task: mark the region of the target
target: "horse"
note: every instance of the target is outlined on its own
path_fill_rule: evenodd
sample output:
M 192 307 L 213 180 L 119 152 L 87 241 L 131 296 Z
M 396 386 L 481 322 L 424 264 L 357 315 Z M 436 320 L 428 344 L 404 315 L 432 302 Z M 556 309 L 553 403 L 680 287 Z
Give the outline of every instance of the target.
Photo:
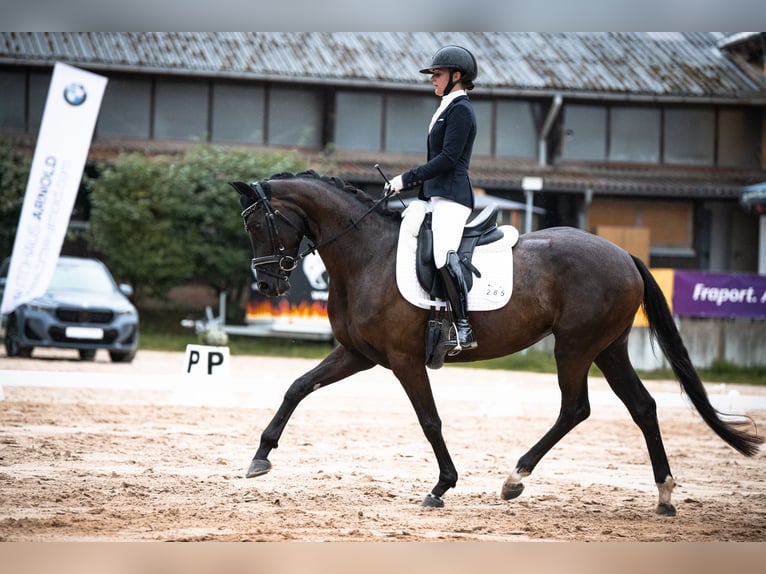
M 688 354 L 661 290 L 643 261 L 605 239 L 574 227 L 555 227 L 522 234 L 513 249 L 513 296 L 500 310 L 471 313 L 471 323 L 479 343 L 478 348 L 445 358 L 449 364 L 498 358 L 521 351 L 549 335 L 555 336 L 554 353 L 561 399 L 559 413 L 552 427 L 520 459 L 501 487 L 500 496 L 507 501 L 518 497 L 524 489 L 523 479 L 530 475 L 544 455 L 589 415 L 588 372 L 594 362 L 644 435 L 659 496 L 656 514 L 672 516 L 677 512 L 670 499 L 674 483 L 660 431 L 655 402 L 632 367 L 628 352 L 628 339 L 637 310 L 643 305 L 653 340 L 657 341 L 687 396 L 712 431 L 746 457 L 756 454 L 764 439 L 722 419 L 711 403 Z M 395 271 L 401 213 L 378 200 L 336 177 L 323 176 L 311 170 L 299 173 L 280 173 L 254 183 L 229 182 L 240 194 L 241 214 L 254 256 L 252 262 L 258 292 L 269 297 L 283 296 L 290 288 L 289 274 L 308 253 L 318 251 L 325 265 L 329 279 L 328 315 L 336 345 L 318 365 L 293 381 L 264 432 L 246 475 L 249 479 L 271 471 L 270 456 L 298 404 L 312 392 L 377 365 L 390 369 L 405 391 L 438 464 L 438 481 L 421 502 L 422 507 L 444 507 L 443 495 L 457 484 L 458 474 L 442 434 L 442 423 L 435 403 L 425 361 L 425 329 L 430 313 L 407 302 L 397 290 Z M 310 243 L 308 250 L 298 253 L 304 236 Z

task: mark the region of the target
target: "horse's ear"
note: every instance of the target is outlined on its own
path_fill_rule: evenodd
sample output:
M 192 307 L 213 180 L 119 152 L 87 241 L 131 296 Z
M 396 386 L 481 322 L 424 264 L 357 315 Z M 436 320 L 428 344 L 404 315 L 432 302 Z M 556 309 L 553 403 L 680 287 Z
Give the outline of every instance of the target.
M 244 182 L 239 181 L 229 182 L 229 184 L 235 189 L 242 195 L 254 201 L 257 199 L 255 192 L 250 185 Z
M 257 199 L 256 193 L 251 186 L 244 182 L 238 181 L 228 183 L 237 190 L 240 195 L 240 204 L 243 210 L 253 204 Z

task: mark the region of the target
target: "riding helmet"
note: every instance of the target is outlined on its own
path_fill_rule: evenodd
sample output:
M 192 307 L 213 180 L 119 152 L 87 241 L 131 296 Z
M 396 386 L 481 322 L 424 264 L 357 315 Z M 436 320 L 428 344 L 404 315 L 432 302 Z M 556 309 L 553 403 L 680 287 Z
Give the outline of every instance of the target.
M 433 56 L 429 67 L 421 69 L 419 73 L 430 74 L 434 70 L 440 68 L 456 69 L 462 72 L 462 79 L 466 81 L 472 81 L 476 79 L 477 73 L 477 66 L 476 59 L 470 51 L 460 46 L 452 45 L 441 47 Z

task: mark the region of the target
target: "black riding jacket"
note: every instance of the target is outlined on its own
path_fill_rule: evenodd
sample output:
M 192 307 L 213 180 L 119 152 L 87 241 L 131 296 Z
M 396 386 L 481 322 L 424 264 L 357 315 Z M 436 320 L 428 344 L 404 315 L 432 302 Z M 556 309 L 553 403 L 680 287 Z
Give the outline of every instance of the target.
M 426 200 L 433 196 L 445 197 L 473 209 L 474 199 L 469 173 L 469 165 L 477 129 L 476 117 L 468 96 L 460 96 L 450 103 L 440 115 L 430 132 L 427 140 L 428 162 L 403 173 L 402 178 L 405 190 L 420 186 L 419 199 Z

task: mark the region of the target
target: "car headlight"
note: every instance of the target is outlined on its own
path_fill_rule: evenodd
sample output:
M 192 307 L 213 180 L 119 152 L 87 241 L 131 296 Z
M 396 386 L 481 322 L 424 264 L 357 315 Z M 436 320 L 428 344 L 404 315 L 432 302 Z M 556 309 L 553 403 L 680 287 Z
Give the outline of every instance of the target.
M 48 305 L 36 303 L 30 303 L 26 305 L 28 309 L 35 312 L 42 312 L 52 314 L 55 312 L 55 307 Z
M 137 311 L 134 309 L 123 309 L 119 310 L 115 310 L 114 313 L 116 317 L 124 317 L 137 316 Z

